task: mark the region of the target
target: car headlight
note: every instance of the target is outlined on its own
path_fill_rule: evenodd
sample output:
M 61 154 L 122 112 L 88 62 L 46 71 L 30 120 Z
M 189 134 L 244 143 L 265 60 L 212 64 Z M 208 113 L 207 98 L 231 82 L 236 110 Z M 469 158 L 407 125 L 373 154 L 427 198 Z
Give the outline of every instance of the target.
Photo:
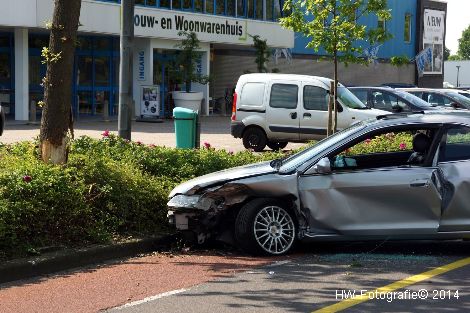
M 200 196 L 198 195 L 186 196 L 188 195 L 177 195 L 170 199 L 171 200 L 167 203 L 168 207 L 177 208 L 195 208 L 196 204 L 199 202 Z

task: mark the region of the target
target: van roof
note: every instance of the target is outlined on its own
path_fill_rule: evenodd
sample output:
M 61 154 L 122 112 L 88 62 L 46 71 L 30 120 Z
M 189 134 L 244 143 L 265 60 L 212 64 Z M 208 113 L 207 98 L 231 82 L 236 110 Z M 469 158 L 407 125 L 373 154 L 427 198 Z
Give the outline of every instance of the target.
M 307 75 L 291 74 L 269 73 L 253 73 L 251 74 L 245 74 L 240 76 L 239 80 L 247 81 L 248 80 L 255 80 L 260 82 L 267 81 L 272 79 L 287 80 L 293 80 L 310 81 L 312 82 L 319 81 L 323 83 L 327 86 L 329 86 L 332 79 L 324 77 Z M 339 86 L 343 86 L 341 83 Z

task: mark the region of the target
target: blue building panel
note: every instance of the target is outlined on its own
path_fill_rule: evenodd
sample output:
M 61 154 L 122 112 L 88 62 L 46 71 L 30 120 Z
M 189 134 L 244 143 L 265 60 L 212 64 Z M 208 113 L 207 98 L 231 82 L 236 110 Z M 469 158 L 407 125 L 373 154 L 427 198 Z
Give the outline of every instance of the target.
M 417 7 L 417 0 L 388 0 L 388 6 L 392 14 L 392 18 L 386 22 L 386 28 L 388 32 L 392 34 L 393 38 L 383 44 L 380 48 L 377 57 L 387 59 L 393 56 L 406 56 L 412 59 L 415 55 L 416 34 L 418 30 L 416 25 Z M 306 47 L 309 42 L 309 38 L 304 37 L 302 34 L 297 33 L 295 36 L 295 45 L 293 49 L 293 53 L 297 54 L 326 55 L 325 51 L 321 49 L 317 52 L 313 49 Z M 370 15 L 361 17 L 358 22 L 367 26 L 368 27 L 377 27 L 378 23 L 378 17 Z M 411 34 L 409 43 L 405 41 L 405 18 L 408 14 L 410 16 L 411 26 Z M 370 45 L 366 42 L 358 42 L 358 45 L 362 45 L 363 48 L 368 48 Z

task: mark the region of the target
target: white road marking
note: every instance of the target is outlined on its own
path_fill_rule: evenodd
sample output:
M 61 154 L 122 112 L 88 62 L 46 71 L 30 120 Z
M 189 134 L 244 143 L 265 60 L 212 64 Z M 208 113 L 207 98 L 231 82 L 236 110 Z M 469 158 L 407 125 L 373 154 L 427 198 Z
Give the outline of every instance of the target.
M 179 290 L 174 290 L 162 293 L 136 301 L 124 304 L 124 305 L 117 307 L 116 307 L 111 310 L 119 310 L 139 305 L 145 303 L 162 298 L 170 296 L 184 292 L 188 290 L 189 289 L 177 289 Z

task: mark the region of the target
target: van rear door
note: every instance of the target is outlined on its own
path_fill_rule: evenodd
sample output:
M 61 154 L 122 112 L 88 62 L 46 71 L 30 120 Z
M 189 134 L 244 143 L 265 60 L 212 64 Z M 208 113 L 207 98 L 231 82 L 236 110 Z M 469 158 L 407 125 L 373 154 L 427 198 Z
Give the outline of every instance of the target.
M 297 141 L 299 140 L 299 104 L 301 88 L 301 83 L 296 81 L 287 81 L 277 80 L 271 82 L 269 87 L 270 89 L 269 95 L 267 101 L 267 112 L 266 116 L 268 140 L 274 140 Z
M 323 87 L 310 82 L 303 84 L 302 97 L 302 102 L 303 104 L 300 109 L 300 140 L 308 140 L 319 139 L 325 137 L 327 133 L 328 110 L 329 92 Z

